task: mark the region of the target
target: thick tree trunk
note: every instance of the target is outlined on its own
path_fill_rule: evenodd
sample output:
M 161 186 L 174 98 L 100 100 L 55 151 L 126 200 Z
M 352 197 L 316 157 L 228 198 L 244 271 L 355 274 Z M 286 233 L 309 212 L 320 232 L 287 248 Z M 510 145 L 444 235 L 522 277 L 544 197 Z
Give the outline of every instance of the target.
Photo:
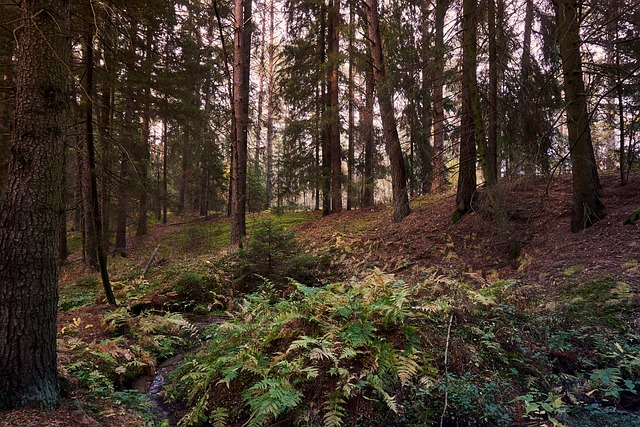
M 572 165 L 573 185 L 573 207 L 571 229 L 575 232 L 585 229 L 601 219 L 604 213 L 604 209 L 599 196 L 600 185 L 591 138 L 587 108 L 587 102 L 582 74 L 582 67 L 580 53 L 581 40 L 579 32 L 580 20 L 578 14 L 580 4 L 579 0 L 558 0 L 556 6 L 560 52 L 563 66 L 564 88 L 570 149 Z
M 476 123 L 473 110 L 473 93 L 476 76 L 476 37 L 475 18 L 476 0 L 463 0 L 462 30 L 463 34 L 462 71 L 462 87 L 461 91 L 462 101 L 460 141 L 459 173 L 456 200 L 456 208 L 453 215 L 453 221 L 457 222 L 471 209 L 473 196 L 476 190 Z
M 385 140 L 385 144 L 391 167 L 393 202 L 394 209 L 393 222 L 400 222 L 410 213 L 405 166 L 396 124 L 392 99 L 392 90 L 386 81 L 386 73 L 379 27 L 378 0 L 366 0 L 366 10 L 368 25 L 368 33 L 371 45 L 371 53 L 374 69 L 374 74 Z
M 31 404 L 53 409 L 59 399 L 56 363 L 56 317 L 58 293 L 58 242 L 60 229 L 62 156 L 66 123 L 67 84 L 65 58 L 69 57 L 68 35 L 70 3 L 66 0 L 19 1 L 22 23 L 15 33 L 18 39 L 15 108 L 11 139 L 11 155 L 3 202 L 0 213 L 0 410 Z
M 435 59 L 433 65 L 433 129 L 434 133 L 433 142 L 433 176 L 431 184 L 431 191 L 434 192 L 442 191 L 446 185 L 445 174 L 444 147 L 444 122 L 445 118 L 444 111 L 443 94 L 445 54 L 444 33 L 444 21 L 450 0 L 437 0 L 435 14 Z

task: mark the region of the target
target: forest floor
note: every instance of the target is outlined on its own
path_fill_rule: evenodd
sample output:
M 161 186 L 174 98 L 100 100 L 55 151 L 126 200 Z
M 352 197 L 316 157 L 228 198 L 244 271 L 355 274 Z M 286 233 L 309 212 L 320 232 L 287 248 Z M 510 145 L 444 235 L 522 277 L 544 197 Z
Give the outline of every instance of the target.
M 640 175 L 632 175 L 628 185 L 620 186 L 615 175 L 602 174 L 602 200 L 606 208 L 606 216 L 592 227 L 577 233 L 571 233 L 571 180 L 565 176 L 551 180 L 521 178 L 501 184 L 496 190 L 479 189 L 475 210 L 456 224 L 451 223 L 456 194 L 449 192 L 411 200 L 412 213 L 401 223 L 391 224 L 391 208 L 386 206 L 350 211 L 322 218 L 317 211 L 285 217 L 284 225 L 295 230 L 297 239 L 306 251 L 328 254 L 332 281 L 365 275 L 377 268 L 411 283 L 421 282 L 427 273 L 437 270 L 482 287 L 491 281 L 510 280 L 519 283 L 517 292 L 526 297 L 534 294 L 542 305 L 550 306 L 564 290 L 603 277 L 629 286 L 626 305 L 640 306 L 640 226 L 624 224 L 625 217 L 640 206 Z M 178 346 L 188 352 L 191 337 L 184 336 L 167 344 L 160 338 L 144 352 L 133 349 L 134 343 L 115 338 L 118 329 L 149 331 L 151 327 L 134 323 L 126 316 L 119 324 L 117 316 L 104 316 L 112 311 L 104 302 L 96 275 L 86 271 L 81 262 L 78 236 L 71 233 L 69 262 L 62 268 L 60 288 L 59 340 L 63 398 L 59 408 L 50 412 L 33 409 L 0 412 L 0 426 L 14 427 L 47 426 L 146 426 L 156 422 L 144 412 L 149 410 L 147 403 L 133 393 L 125 393 L 116 398 L 104 398 L 114 390 L 132 387 L 132 381 L 116 379 L 101 381 L 99 370 L 83 366 L 73 358 L 91 344 L 91 355 L 102 364 L 125 361 L 143 361 L 148 367 L 137 372 L 138 376 L 152 374 L 157 362 L 170 357 Z M 225 219 L 173 218 L 169 224 L 152 225 L 147 236 L 130 238 L 128 258 L 109 258 L 116 296 L 130 309 L 158 309 L 173 304 L 177 307 L 193 296 L 186 285 L 180 288 L 175 285 L 185 271 L 203 271 L 215 276 L 217 269 L 232 252 L 228 242 L 228 223 Z M 220 313 L 233 305 L 234 294 L 210 299 L 206 308 Z M 146 278 L 141 273 L 156 247 L 160 250 Z M 640 315 L 629 332 L 640 337 Z M 267 215 L 250 216 L 249 226 Z M 207 314 L 201 305 L 188 311 Z M 166 333 L 154 329 L 155 337 L 167 337 Z M 109 347 L 95 347 L 109 340 Z

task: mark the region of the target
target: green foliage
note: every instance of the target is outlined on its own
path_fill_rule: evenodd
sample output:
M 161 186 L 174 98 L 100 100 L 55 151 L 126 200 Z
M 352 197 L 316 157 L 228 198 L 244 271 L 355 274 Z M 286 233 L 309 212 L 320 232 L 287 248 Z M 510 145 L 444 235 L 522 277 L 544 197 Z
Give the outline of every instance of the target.
M 201 300 L 202 296 L 208 293 L 210 287 L 205 276 L 198 273 L 189 271 L 181 274 L 174 283 L 173 286 L 174 291 L 178 292 L 179 297 L 184 298 Z
M 270 219 L 257 221 L 253 233 L 239 252 L 238 275 L 238 281 L 247 284 L 255 284 L 263 277 L 275 282 L 282 282 L 289 278 L 309 281 L 313 279 L 313 271 L 317 260 L 309 254 L 302 253 L 294 237 L 294 233 L 278 223 Z
M 59 311 L 66 312 L 72 311 L 73 309 L 94 303 L 98 294 L 97 289 L 101 289 L 102 284 L 97 276 L 93 275 L 88 275 L 77 278 L 73 284 L 66 285 L 60 295 L 58 306 Z
M 154 373 L 157 360 L 171 357 L 179 348 L 186 348 L 197 338 L 198 330 L 179 315 L 169 313 L 162 315 L 144 313 L 136 317 L 130 316 L 126 308 L 121 308 L 105 313 L 103 320 L 107 330 L 120 335 L 114 338 L 108 338 L 99 342 L 80 339 L 75 332 L 80 329 L 94 328 L 94 325 L 85 324 L 80 317 L 74 318 L 72 323 L 66 325 L 62 328 L 58 341 L 58 356 L 61 362 L 59 365 L 62 376 L 75 378 L 97 397 L 106 397 L 115 391 L 128 387 L 134 379 L 143 374 Z
M 198 425 L 215 410 L 223 407 L 231 420 L 248 420 L 249 425 L 265 425 L 274 420 L 286 418 L 288 423 L 303 424 L 309 422 L 309 417 L 326 426 L 341 426 L 349 417 L 353 417 L 348 408 L 355 400 L 381 405 L 378 409 L 393 413 L 401 411 L 394 393 L 426 374 L 425 364 L 421 362 L 421 346 L 416 329 L 404 325 L 409 316 L 419 317 L 424 314 L 411 309 L 411 290 L 403 283 L 378 272 L 362 280 L 313 288 L 296 283 L 296 290 L 288 298 L 275 301 L 269 286 L 247 298 L 235 318 L 213 331 L 213 336 L 200 356 L 189 359 L 177 372 L 174 385 L 170 391 L 171 398 L 188 400 L 193 407 L 183 421 L 183 425 Z M 222 397 L 230 390 L 237 390 L 243 404 L 226 406 Z M 309 406 L 309 399 L 323 404 Z

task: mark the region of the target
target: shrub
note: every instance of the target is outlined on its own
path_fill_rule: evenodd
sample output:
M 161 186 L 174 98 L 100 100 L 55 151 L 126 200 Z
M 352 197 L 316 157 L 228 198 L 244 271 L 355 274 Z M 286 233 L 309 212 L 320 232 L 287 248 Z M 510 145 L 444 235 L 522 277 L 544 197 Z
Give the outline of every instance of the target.
M 244 246 L 239 252 L 239 257 L 237 278 L 239 283 L 247 285 L 257 285 L 264 277 L 277 284 L 286 282 L 290 278 L 301 281 L 313 281 L 316 260 L 312 255 L 302 252 L 294 238 L 294 233 L 286 229 L 272 220 L 268 219 L 259 222 L 255 227 L 252 236 L 246 241 Z

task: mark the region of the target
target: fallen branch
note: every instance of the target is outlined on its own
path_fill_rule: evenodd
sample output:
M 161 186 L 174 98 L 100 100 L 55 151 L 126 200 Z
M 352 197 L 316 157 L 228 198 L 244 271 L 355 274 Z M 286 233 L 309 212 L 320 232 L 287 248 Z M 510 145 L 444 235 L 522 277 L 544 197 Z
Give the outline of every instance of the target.
M 159 246 L 157 246 L 154 251 L 145 268 L 142 274 L 143 279 L 151 266 L 158 252 Z

